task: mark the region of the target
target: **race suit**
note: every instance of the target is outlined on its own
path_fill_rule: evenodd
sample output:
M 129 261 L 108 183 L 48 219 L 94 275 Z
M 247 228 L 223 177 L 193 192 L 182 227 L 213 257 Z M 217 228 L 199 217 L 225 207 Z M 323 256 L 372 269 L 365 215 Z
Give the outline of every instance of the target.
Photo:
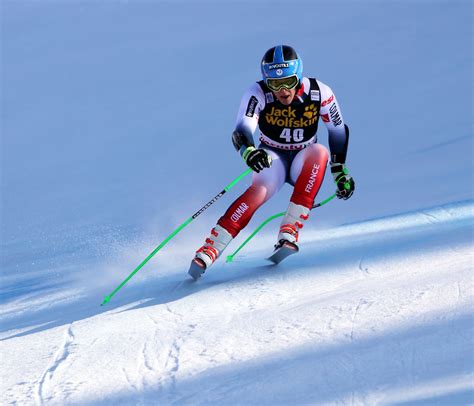
M 232 204 L 218 222 L 223 227 L 234 237 L 246 226 L 257 209 L 281 189 L 285 181 L 294 187 L 290 201 L 310 209 L 323 181 L 329 156 L 328 150 L 322 145 L 317 143 L 317 132 L 319 117 L 325 123 L 328 133 L 332 162 L 345 163 L 349 135 L 348 128 L 344 123 L 336 98 L 330 87 L 316 79 L 304 77 L 292 103 L 286 106 L 279 102 L 263 81 L 253 84 L 247 91 L 242 98 L 233 135 L 234 146 L 242 155 L 246 148 L 254 145 L 253 135 L 259 126 L 259 148 L 265 149 L 272 159 L 272 165 L 258 173 L 253 173 L 252 185 Z

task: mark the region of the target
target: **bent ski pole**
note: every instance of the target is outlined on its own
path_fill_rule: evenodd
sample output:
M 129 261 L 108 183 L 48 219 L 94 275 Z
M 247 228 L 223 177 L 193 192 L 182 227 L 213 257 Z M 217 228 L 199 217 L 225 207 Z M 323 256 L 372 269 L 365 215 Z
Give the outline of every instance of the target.
M 268 218 L 259 225 L 254 231 L 231 255 L 227 256 L 226 261 L 227 262 L 232 262 L 235 255 L 254 237 L 264 226 L 275 218 L 283 216 L 286 212 L 283 212 L 276 214 Z M 329 197 L 321 202 L 314 205 L 312 208 L 316 208 L 322 206 L 327 203 L 335 197 L 336 197 L 336 194 L 333 194 L 333 195 Z
M 167 244 L 170 240 L 204 211 L 214 203 L 236 184 L 241 180 L 247 175 L 253 171 L 249 168 L 235 179 L 228 185 L 218 194 L 211 200 L 207 203 L 199 210 L 184 222 L 177 228 L 157 247 L 137 266 L 134 270 L 112 293 L 105 297 L 101 305 L 104 305 L 109 302 L 114 295 L 146 264 L 153 256 Z

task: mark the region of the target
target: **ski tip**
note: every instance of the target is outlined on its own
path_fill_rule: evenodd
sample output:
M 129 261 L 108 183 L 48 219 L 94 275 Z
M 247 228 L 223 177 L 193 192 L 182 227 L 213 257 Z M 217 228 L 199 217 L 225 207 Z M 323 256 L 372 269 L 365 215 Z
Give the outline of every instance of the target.
M 278 264 L 287 257 L 298 252 L 299 250 L 298 246 L 294 243 L 284 240 L 280 240 L 279 244 L 277 245 L 275 250 L 273 254 L 266 259 L 276 265 Z
M 190 279 L 187 279 L 193 282 L 196 282 L 199 278 L 199 276 L 195 276 L 192 274 L 188 272 L 188 273 L 190 277 Z
M 196 281 L 200 278 L 205 271 L 206 269 L 205 263 L 201 260 L 195 258 L 191 263 L 190 267 L 188 271 L 188 274 Z
M 273 264 L 277 265 L 277 263 L 278 265 L 280 261 L 277 261 L 273 256 L 273 255 L 267 258 L 265 258 L 265 259 Z
M 233 255 L 230 255 L 226 257 L 226 263 L 233 262 Z

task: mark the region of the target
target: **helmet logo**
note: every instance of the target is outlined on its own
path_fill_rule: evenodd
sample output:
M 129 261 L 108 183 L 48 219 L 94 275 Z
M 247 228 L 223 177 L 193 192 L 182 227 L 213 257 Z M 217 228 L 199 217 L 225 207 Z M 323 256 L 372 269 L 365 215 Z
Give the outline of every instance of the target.
M 289 64 L 287 63 L 275 63 L 277 64 L 273 64 L 268 67 L 269 71 L 270 70 L 281 68 L 288 68 L 289 66 Z
M 283 72 L 282 69 L 277 69 L 276 72 L 277 75 L 280 76 L 284 73 Z

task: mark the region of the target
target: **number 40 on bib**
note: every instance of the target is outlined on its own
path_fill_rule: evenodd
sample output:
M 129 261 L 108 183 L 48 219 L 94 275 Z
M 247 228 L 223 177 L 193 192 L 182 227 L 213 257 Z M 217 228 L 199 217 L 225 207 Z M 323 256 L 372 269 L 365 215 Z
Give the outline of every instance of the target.
M 304 137 L 304 130 L 300 128 L 297 128 L 292 130 L 289 128 L 284 128 L 280 136 L 283 140 L 284 138 L 287 143 L 295 142 L 299 142 L 303 141 Z

